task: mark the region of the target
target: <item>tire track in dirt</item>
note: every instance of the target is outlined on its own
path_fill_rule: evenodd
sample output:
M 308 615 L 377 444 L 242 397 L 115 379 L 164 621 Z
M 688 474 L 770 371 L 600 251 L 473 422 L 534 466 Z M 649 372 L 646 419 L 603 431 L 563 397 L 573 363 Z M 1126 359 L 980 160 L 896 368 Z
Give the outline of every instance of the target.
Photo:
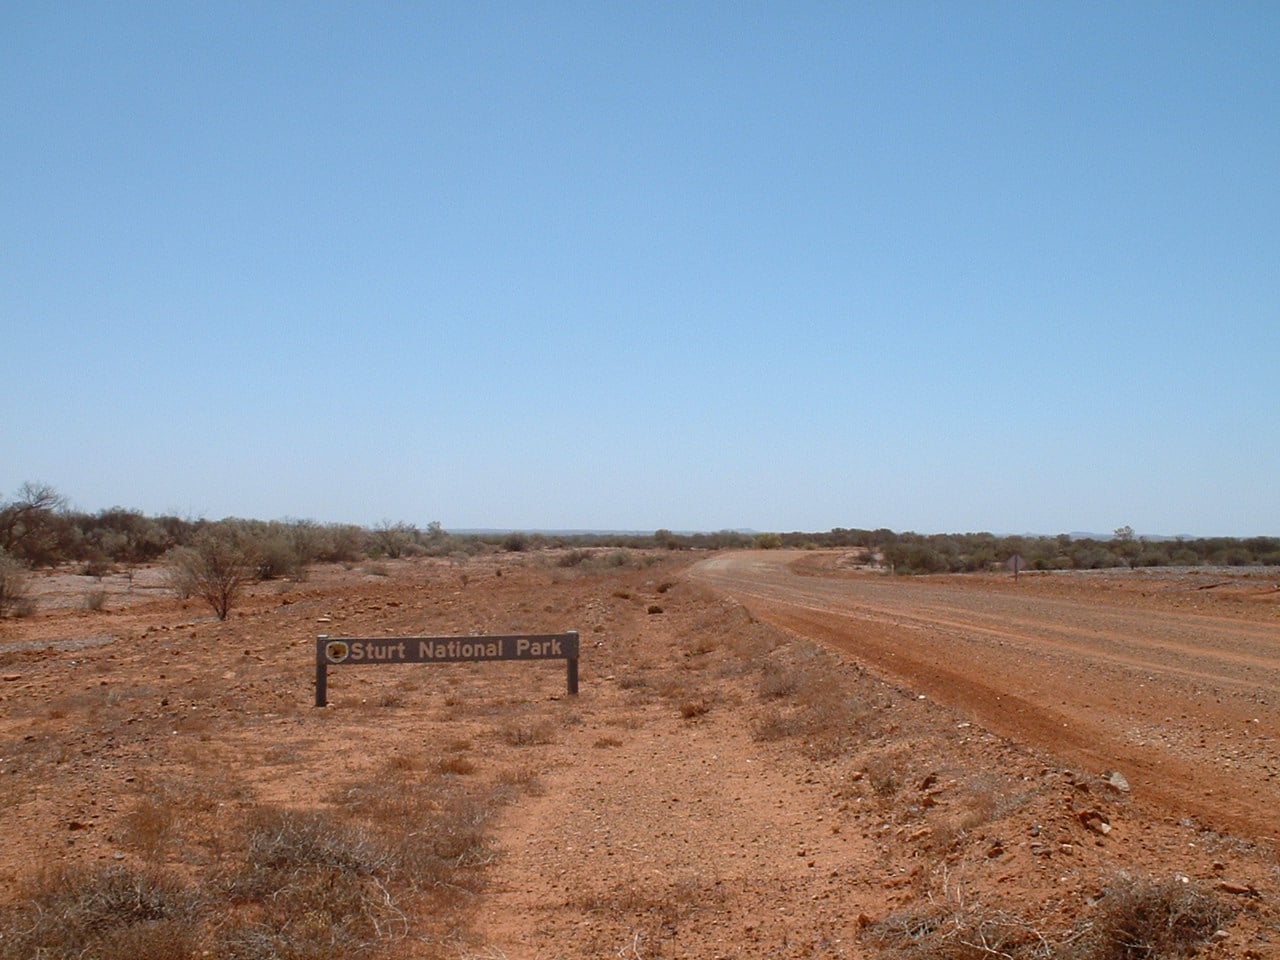
M 697 565 L 693 575 L 743 603 L 757 617 L 833 647 L 877 671 L 967 715 L 999 734 L 1097 770 L 1120 769 L 1130 779 L 1136 795 L 1177 816 L 1195 816 L 1212 825 L 1251 836 L 1274 836 L 1274 810 L 1280 791 L 1280 709 L 1280 632 L 1256 621 L 1206 617 L 1173 607 L 1131 609 L 1118 605 L 1099 591 L 1085 600 L 1007 594 L 946 581 L 905 581 L 873 576 L 800 576 L 791 569 L 795 554 L 724 555 Z M 1201 634 L 1208 640 L 1200 647 L 1180 638 Z
M 1280 673 L 1275 659 L 1234 651 L 1215 650 L 1210 661 L 1217 669 L 1207 670 L 1169 663 L 1171 656 L 1204 661 L 1208 645 L 1161 641 L 1153 637 L 1135 643 L 1134 634 L 1148 631 L 1147 623 L 1137 616 L 1103 627 L 1058 627 L 1044 620 L 1021 615 L 997 616 L 977 611 L 958 617 L 955 608 L 939 604 L 914 604 L 911 612 L 904 612 L 901 606 L 863 602 L 850 607 L 847 597 L 833 594 L 827 603 L 811 603 L 802 592 L 789 593 L 787 603 L 798 608 L 917 630 L 945 631 L 951 641 L 977 635 L 1004 644 L 1032 645 L 1043 648 L 1047 642 L 1062 650 L 1088 657 L 1093 663 L 1105 663 L 1141 671 L 1154 666 L 1165 673 L 1201 683 L 1219 684 L 1247 692 L 1276 688 Z M 767 592 L 735 591 L 735 596 L 767 601 L 774 598 Z M 1258 646 L 1263 642 L 1260 631 L 1250 642 Z M 1233 636 L 1214 626 L 1218 636 Z M 1069 620 L 1071 611 L 1064 611 L 1062 617 Z

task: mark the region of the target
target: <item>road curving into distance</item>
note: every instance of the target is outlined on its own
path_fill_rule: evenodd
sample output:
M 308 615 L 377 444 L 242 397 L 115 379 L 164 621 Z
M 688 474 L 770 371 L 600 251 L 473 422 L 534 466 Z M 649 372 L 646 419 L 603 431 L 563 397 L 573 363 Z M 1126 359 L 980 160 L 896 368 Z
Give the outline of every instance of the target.
M 1119 770 L 1131 784 L 1135 800 L 1154 805 L 1163 815 L 1194 818 L 1215 829 L 1274 844 L 1280 832 L 1280 606 L 1267 583 L 1258 603 L 1208 603 L 1204 586 L 1157 579 L 1152 591 L 1112 590 L 1100 579 L 1024 575 L 1020 581 L 982 576 L 894 577 L 839 569 L 837 553 L 758 551 L 717 555 L 693 566 L 693 578 L 740 602 L 757 618 L 823 644 L 911 691 L 929 697 L 993 732 L 1095 773 Z

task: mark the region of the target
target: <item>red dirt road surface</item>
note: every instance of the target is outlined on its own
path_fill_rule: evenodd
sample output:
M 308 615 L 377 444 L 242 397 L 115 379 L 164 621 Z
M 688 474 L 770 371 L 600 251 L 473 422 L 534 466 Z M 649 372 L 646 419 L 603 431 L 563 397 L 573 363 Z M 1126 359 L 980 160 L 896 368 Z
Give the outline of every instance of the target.
M 1245 577 L 1204 570 L 1180 574 L 1132 572 L 975 577 L 892 578 L 849 569 L 830 555 L 797 558 L 796 554 L 766 552 L 717 556 L 697 566 L 695 576 L 740 601 L 758 618 L 823 643 L 1019 744 L 1045 749 L 1086 768 L 1121 770 L 1135 792 L 1178 816 L 1192 815 L 1223 830 L 1274 841 L 1280 830 L 1280 574 L 1273 570 Z

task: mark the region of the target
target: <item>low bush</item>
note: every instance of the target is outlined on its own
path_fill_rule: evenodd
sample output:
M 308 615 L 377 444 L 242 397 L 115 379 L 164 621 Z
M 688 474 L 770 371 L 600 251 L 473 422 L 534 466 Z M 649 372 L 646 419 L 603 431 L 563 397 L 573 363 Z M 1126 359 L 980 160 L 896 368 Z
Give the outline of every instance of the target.
M 408 923 L 385 884 L 389 856 L 367 833 L 327 813 L 267 810 L 255 817 L 248 834 L 244 865 L 225 885 L 225 893 L 233 904 L 253 908 L 243 912 L 253 919 L 227 927 L 219 934 L 218 955 L 236 960 L 304 960 L 329 956 L 361 957 L 368 955 L 379 940 L 404 934 Z
M 253 544 L 243 532 L 230 525 L 215 525 L 198 533 L 191 546 L 175 548 L 168 556 L 168 574 L 170 585 L 180 598 L 195 596 L 206 601 L 220 620 L 225 620 L 244 587 L 256 575 L 258 558 Z
M 32 958 L 96 957 L 105 960 L 176 960 L 198 956 L 200 900 L 177 880 L 159 872 L 138 872 L 119 865 L 104 868 L 71 870 L 43 876 L 16 914 L 3 917 L 0 957 L 4 960 L 28 960 Z
M 149 862 L 157 861 L 173 831 L 176 817 L 173 805 L 164 798 L 145 796 L 125 819 L 126 835 L 129 843 Z
M 543 745 L 555 742 L 555 726 L 548 720 L 536 721 L 511 721 L 501 725 L 500 736 L 504 742 L 512 746 L 522 746 Z
M 1228 915 L 1222 904 L 1209 894 L 1192 885 L 1173 881 L 1158 883 L 1145 880 L 1124 880 L 1107 890 L 1100 904 L 1089 935 L 1082 945 L 1080 953 L 1072 955 L 1072 960 L 1176 960 L 1194 955 L 1212 936 Z
M 699 697 L 683 701 L 680 706 L 680 714 L 683 719 L 694 719 L 709 713 L 712 708 L 712 704 L 709 698 L 703 697 Z
M 798 740 L 801 753 L 812 759 L 825 759 L 842 754 L 856 741 L 864 740 L 875 731 L 873 708 L 850 696 L 832 668 L 834 663 L 828 654 L 814 647 L 802 646 L 799 650 L 786 652 L 762 664 L 757 684 L 758 696 L 767 703 L 752 721 L 753 736 L 759 741 Z
M 441 759 L 435 766 L 436 772 L 445 775 L 468 775 L 474 773 L 477 768 L 475 761 L 468 757 L 456 754 Z
M 254 544 L 255 572 L 256 578 L 263 581 L 285 577 L 300 579 L 305 579 L 305 562 L 299 553 L 296 546 L 284 531 L 279 531 L 256 539 Z
M 945 904 L 930 904 L 891 914 L 868 929 L 868 938 L 883 951 L 880 955 L 905 960 L 983 960 L 994 956 L 1008 960 L 1055 960 L 1061 956 L 1034 925 L 1018 916 L 977 904 L 949 907 Z
M 953 904 L 933 903 L 896 912 L 868 927 L 863 936 L 879 950 L 877 955 L 902 960 L 977 960 L 1000 956 L 1009 960 L 1183 960 L 1197 954 L 1229 914 L 1215 898 L 1191 885 L 1175 882 L 1156 883 L 1144 880 L 1121 879 L 1106 894 L 1081 930 L 1053 931 L 1040 922 L 974 901 Z
M 0 551 L 0 617 L 11 615 L 23 615 L 22 611 L 29 606 L 34 609 L 30 592 L 28 571 L 24 565 Z

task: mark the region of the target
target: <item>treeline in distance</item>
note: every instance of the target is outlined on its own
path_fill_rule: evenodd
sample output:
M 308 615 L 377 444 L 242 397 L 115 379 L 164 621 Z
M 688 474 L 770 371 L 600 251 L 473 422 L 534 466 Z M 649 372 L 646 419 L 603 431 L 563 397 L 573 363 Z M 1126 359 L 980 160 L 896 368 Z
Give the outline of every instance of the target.
M 519 532 L 452 535 L 434 521 L 423 528 L 404 522 L 386 522 L 372 528 L 303 520 L 196 519 L 148 515 L 118 506 L 92 513 L 73 510 L 53 487 L 28 483 L 11 499 L 0 500 L 0 558 L 32 568 L 79 565 L 84 573 L 100 575 L 113 566 L 154 562 L 174 549 L 189 546 L 204 530 L 229 529 L 253 545 L 259 578 L 296 575 L 309 564 L 319 562 L 354 562 L 366 559 L 524 551 L 548 547 L 615 547 L 635 549 L 704 550 L 747 548 L 844 548 L 861 550 L 867 564 L 898 573 L 980 572 L 1000 569 L 1016 554 L 1027 570 L 1067 570 L 1178 565 L 1280 565 L 1280 537 L 1149 539 L 1123 526 L 1109 539 L 1069 536 L 999 536 L 989 533 L 938 534 L 838 528 L 822 533 L 750 533 L 734 531 L 679 533 L 663 529 L 650 534 L 550 534 Z

